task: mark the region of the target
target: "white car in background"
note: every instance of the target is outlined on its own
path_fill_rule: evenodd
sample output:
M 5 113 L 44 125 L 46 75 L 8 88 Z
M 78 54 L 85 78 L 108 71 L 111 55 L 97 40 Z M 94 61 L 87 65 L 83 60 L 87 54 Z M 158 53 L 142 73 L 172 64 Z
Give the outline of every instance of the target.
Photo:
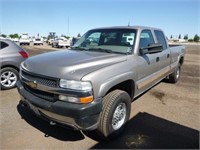
M 28 33 L 22 33 L 21 37 L 19 41 L 19 45 L 30 45 L 30 40 L 28 36 Z
M 19 42 L 19 38 L 12 38 L 11 40 L 15 42 Z
M 33 45 L 43 45 L 43 39 L 41 38 L 34 38 L 33 41 Z
M 52 43 L 52 47 L 59 47 L 57 48 L 64 47 L 68 47 L 66 48 L 70 47 L 70 43 L 71 43 L 70 39 L 68 39 L 64 37 L 62 37 L 55 39 Z

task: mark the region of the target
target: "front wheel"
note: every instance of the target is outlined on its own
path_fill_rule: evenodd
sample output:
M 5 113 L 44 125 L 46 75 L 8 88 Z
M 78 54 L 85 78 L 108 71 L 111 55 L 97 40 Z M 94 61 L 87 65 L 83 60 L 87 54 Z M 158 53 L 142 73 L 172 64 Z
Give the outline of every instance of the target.
M 98 128 L 97 129 L 98 132 L 106 138 L 120 133 L 123 129 L 125 124 L 129 118 L 130 114 L 131 103 L 131 99 L 127 92 L 120 90 L 114 90 L 106 95 L 103 100 L 103 109 L 100 115 Z
M 14 88 L 16 85 L 17 81 L 19 77 L 18 71 L 12 68 L 8 67 L 6 68 L 4 68 L 0 70 L 0 80 L 1 78 L 0 82 L 0 85 L 1 89 L 7 90 L 8 89 Z

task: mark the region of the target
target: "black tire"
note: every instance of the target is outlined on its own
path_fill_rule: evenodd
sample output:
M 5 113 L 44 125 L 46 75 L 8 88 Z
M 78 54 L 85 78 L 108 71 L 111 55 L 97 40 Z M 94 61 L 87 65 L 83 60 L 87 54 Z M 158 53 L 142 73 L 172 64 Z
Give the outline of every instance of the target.
M 16 87 L 16 84 L 19 79 L 19 74 L 17 70 L 13 68 L 7 67 L 0 70 L 0 88 L 4 90 L 12 89 L 12 88 Z M 6 76 L 10 78 L 9 79 L 5 79 Z M 9 74 L 10 72 L 10 76 Z
M 180 63 L 179 63 L 172 74 L 169 75 L 169 80 L 167 80 L 171 83 L 177 83 L 180 78 L 181 68 L 181 67 Z
M 99 118 L 99 124 L 97 128 L 97 132 L 100 133 L 101 136 L 103 136 L 103 138 L 107 138 L 107 139 L 111 137 L 112 139 L 113 135 L 115 135 L 120 134 L 123 129 L 125 124 L 129 118 L 130 117 L 131 103 L 131 99 L 127 92 L 120 90 L 114 90 L 106 95 L 103 100 L 103 106 L 102 111 Z M 115 128 L 114 115 L 115 113 L 116 115 L 115 111 L 117 111 L 117 107 L 119 109 L 120 107 L 124 107 L 126 108 L 125 115 L 124 117 L 124 114 L 121 114 L 120 119 L 120 121 L 119 120 L 119 118 L 115 117 L 115 121 L 117 121 L 120 122 L 119 127 Z M 122 108 L 121 111 L 123 111 Z M 118 120 L 116 120 L 117 118 Z

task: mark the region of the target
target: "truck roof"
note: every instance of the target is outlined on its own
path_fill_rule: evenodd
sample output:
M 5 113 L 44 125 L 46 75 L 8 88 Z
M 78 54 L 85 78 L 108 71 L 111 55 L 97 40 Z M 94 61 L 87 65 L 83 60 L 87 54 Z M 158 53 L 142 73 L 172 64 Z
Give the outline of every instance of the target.
M 112 27 L 107 27 L 95 28 L 91 30 L 98 29 L 136 29 L 140 30 L 147 29 L 160 30 L 162 29 L 152 27 L 142 26 L 110 26 Z

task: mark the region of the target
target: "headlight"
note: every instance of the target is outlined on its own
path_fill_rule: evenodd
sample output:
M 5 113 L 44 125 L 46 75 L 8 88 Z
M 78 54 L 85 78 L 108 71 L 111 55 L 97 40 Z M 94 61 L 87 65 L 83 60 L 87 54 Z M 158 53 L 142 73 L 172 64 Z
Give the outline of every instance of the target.
M 86 91 L 90 91 L 92 90 L 92 86 L 90 82 L 77 81 L 71 80 L 60 79 L 60 84 L 59 82 L 60 87 L 65 88 L 76 90 Z
M 92 86 L 90 82 L 81 81 L 77 81 L 71 80 L 60 79 L 59 87 L 60 85 L 60 87 L 69 89 L 83 91 L 87 91 L 91 92 L 92 90 Z M 85 97 L 77 97 L 66 95 L 59 95 L 59 100 L 64 101 L 75 103 L 88 103 L 93 101 L 93 97 L 92 95 Z

